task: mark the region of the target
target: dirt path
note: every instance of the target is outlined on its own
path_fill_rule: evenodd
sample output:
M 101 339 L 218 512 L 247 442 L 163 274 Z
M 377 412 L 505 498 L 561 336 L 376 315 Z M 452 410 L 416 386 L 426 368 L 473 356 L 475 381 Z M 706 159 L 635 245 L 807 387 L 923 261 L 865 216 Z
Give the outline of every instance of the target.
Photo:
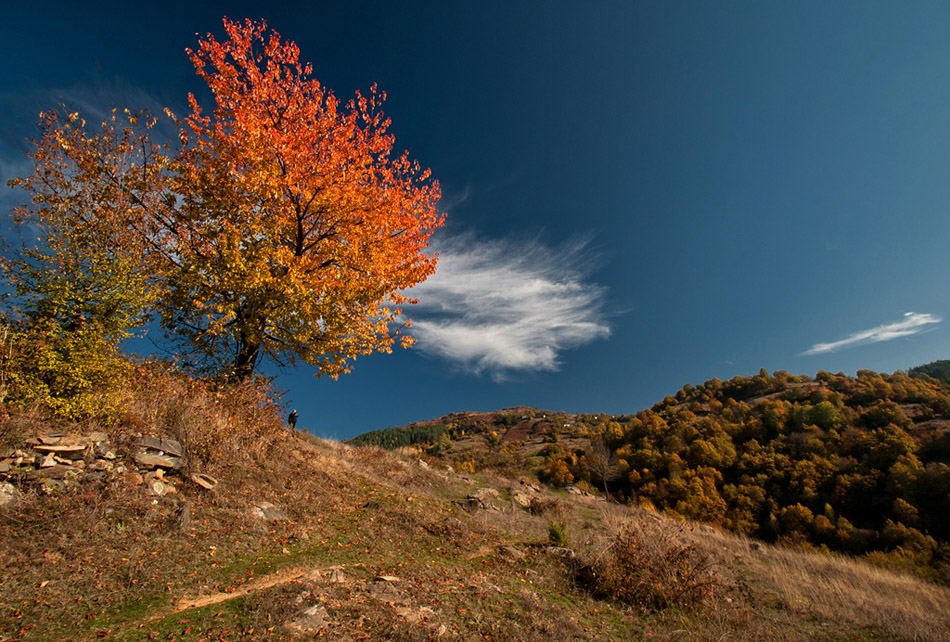
M 283 569 L 274 573 L 259 577 L 245 583 L 230 592 L 223 591 L 195 597 L 179 599 L 164 614 L 151 617 L 150 621 L 156 619 L 191 609 L 200 608 L 234 599 L 281 584 L 287 583 L 297 579 L 315 570 L 307 567 L 296 567 Z
M 131 624 L 140 628 L 145 623 L 163 619 L 184 611 L 221 603 L 263 590 L 281 584 L 288 583 L 315 572 L 329 571 L 342 568 L 341 566 L 333 566 L 325 569 L 316 569 L 312 567 L 293 567 L 284 569 L 253 579 L 230 591 L 221 591 L 189 598 L 181 598 L 170 605 L 162 608 L 153 610 L 145 620 Z

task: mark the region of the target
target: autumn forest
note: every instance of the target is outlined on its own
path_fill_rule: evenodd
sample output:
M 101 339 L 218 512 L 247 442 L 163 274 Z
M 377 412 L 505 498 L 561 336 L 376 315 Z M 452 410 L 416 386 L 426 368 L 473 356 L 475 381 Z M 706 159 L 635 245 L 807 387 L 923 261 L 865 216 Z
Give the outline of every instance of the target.
M 856 377 L 820 372 L 814 377 L 762 372 L 757 375 L 687 386 L 653 406 L 632 416 L 568 415 L 525 409 L 502 413 L 450 415 L 438 421 L 364 434 L 355 443 L 376 443 L 389 447 L 416 443 L 470 471 L 493 468 L 512 474 L 519 470 L 534 470 L 539 479 L 558 487 L 573 484 L 597 493 L 606 487 L 611 497 L 692 520 L 711 523 L 764 540 L 859 555 L 885 567 L 911 571 L 940 582 L 950 581 L 950 519 L 946 510 L 950 487 L 950 383 L 921 374 L 858 372 Z

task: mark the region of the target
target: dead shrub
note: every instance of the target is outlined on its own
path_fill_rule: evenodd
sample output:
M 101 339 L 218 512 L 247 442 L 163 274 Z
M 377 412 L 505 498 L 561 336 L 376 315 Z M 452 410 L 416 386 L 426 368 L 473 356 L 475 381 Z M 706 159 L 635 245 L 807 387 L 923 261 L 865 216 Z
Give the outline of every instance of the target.
M 579 568 L 579 580 L 598 597 L 631 605 L 647 611 L 660 611 L 671 608 L 689 609 L 702 605 L 720 586 L 713 572 L 709 560 L 690 545 L 680 543 L 672 529 L 653 528 L 648 530 L 641 525 L 627 521 L 613 533 L 605 550 L 590 564 Z
M 560 512 L 560 507 L 557 501 L 551 498 L 541 495 L 537 495 L 532 497 L 528 506 L 528 511 L 535 515 L 543 515 L 549 512 Z

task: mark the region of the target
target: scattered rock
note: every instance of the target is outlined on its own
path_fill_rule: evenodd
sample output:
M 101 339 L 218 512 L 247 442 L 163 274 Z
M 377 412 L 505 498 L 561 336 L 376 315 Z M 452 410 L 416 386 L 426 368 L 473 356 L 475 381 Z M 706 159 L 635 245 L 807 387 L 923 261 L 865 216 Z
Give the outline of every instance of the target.
M 47 468 L 52 467 L 57 465 L 57 463 L 52 455 L 46 454 L 47 455 L 40 454 L 35 455 L 35 464 L 37 468 Z
M 284 628 L 290 634 L 302 637 L 311 637 L 318 633 L 327 626 L 328 613 L 323 605 L 314 605 L 305 610 L 300 617 L 293 621 L 285 623 Z
M 531 505 L 531 501 L 530 497 L 526 494 L 518 491 L 513 491 L 510 496 L 512 501 L 519 506 L 523 508 L 527 508 Z
M 178 517 L 179 527 L 181 530 L 185 530 L 190 526 L 191 518 L 191 506 L 190 502 L 186 500 L 181 502 L 178 506 Z
M 572 484 L 567 485 L 563 486 L 563 490 L 564 490 L 570 494 L 580 495 L 584 493 L 579 489 L 579 488 Z
M 507 557 L 517 561 L 523 559 L 525 556 L 525 552 L 513 546 L 505 545 L 500 547 L 499 551 Z
M 383 582 L 392 583 L 399 582 L 400 578 L 390 575 L 379 575 L 374 579 L 378 582 Z
M 216 479 L 208 475 L 199 473 L 193 473 L 190 477 L 194 483 L 207 490 L 213 490 L 219 482 Z
M 332 569 L 327 579 L 327 583 L 345 583 L 346 579 L 341 569 Z
M 0 507 L 14 506 L 19 500 L 21 495 L 15 486 L 7 482 L 0 482 Z
M 560 547 L 553 546 L 549 546 L 544 549 L 547 553 L 560 557 L 568 559 L 576 559 L 576 553 L 571 549 Z
M 500 497 L 499 493 L 496 489 L 488 487 L 482 487 L 473 492 L 470 496 L 480 499 L 481 501 L 486 502 L 492 499 L 499 499 Z
M 11 467 L 9 462 L 0 462 L 0 474 L 7 473 L 11 470 Z
M 284 520 L 289 520 L 289 517 L 280 509 L 269 502 L 259 502 L 252 507 L 251 512 L 252 516 L 269 521 Z
M 155 496 L 162 496 L 166 494 L 166 485 L 160 479 L 154 479 L 146 484 L 147 488 L 147 494 Z

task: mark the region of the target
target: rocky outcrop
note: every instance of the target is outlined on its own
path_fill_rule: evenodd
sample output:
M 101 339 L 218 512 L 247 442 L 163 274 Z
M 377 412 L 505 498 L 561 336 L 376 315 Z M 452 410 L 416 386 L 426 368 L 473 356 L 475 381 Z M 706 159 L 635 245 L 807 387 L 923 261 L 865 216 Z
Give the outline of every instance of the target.
M 185 451 L 181 443 L 175 440 L 146 435 L 132 437 L 112 438 L 105 432 L 96 431 L 85 434 L 73 435 L 49 433 L 27 439 L 20 447 L 0 453 L 0 507 L 15 505 L 26 491 L 31 490 L 46 494 L 58 492 L 72 485 L 88 481 L 98 481 L 142 486 L 146 494 L 159 497 L 176 494 L 179 484 L 191 483 L 205 490 L 212 490 L 218 484 L 215 479 L 207 475 L 191 472 L 185 475 L 186 464 Z

